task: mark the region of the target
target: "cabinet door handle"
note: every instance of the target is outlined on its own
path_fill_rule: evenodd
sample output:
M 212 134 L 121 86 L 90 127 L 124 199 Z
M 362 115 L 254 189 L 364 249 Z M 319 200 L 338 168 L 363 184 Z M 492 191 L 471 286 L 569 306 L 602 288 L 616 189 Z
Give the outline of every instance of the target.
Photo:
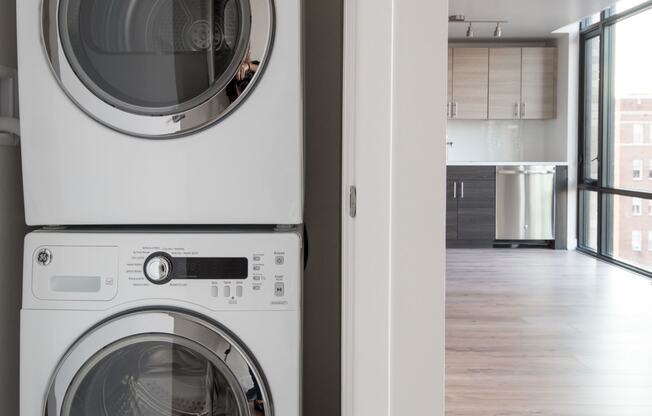
M 459 103 L 455 102 L 453 104 L 453 113 L 452 118 L 456 118 L 458 114 L 458 104 Z
M 454 196 L 453 194 L 454 199 L 457 199 L 457 182 L 454 182 Z
M 464 199 L 464 183 L 462 180 L 461 185 L 461 199 Z
M 452 113 L 451 109 L 452 105 L 451 102 L 448 102 L 447 105 L 447 118 L 451 119 L 451 113 Z
M 525 118 L 526 116 L 526 104 L 524 101 L 521 106 L 521 118 Z
M 520 118 L 520 105 L 517 101 L 517 103 L 515 103 L 515 108 L 514 115 L 516 119 Z

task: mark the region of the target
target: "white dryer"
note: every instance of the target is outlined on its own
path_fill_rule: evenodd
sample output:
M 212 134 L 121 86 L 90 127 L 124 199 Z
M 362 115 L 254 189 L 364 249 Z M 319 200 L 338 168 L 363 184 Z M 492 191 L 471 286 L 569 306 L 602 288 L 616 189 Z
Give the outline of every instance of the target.
M 300 347 L 301 239 L 295 233 L 190 233 L 178 234 L 154 233 L 88 232 L 35 232 L 26 237 L 25 247 L 23 308 L 21 317 L 20 416 L 129 416 L 133 415 L 274 416 L 300 416 Z
M 22 0 L 17 2 L 19 69 L 23 159 L 27 223 L 31 225 L 122 224 L 300 224 L 302 220 L 303 116 L 301 63 L 301 0 Z

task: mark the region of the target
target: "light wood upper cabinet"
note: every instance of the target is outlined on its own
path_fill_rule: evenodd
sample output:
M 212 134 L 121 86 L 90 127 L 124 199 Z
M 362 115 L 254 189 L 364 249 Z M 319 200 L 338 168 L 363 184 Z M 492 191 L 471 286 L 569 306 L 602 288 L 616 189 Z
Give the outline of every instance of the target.
M 521 119 L 548 119 L 556 117 L 556 49 L 548 47 L 522 48 L 522 66 Z
M 453 87 L 453 49 L 448 47 L 448 85 L 447 92 L 448 90 L 447 101 L 447 118 L 452 118 L 452 103 L 453 99 L 452 95 Z
M 520 119 L 521 90 L 521 48 L 491 48 L 489 51 L 489 84 L 488 119 Z
M 455 48 L 453 51 L 453 66 L 452 70 L 453 76 L 452 101 L 452 118 L 459 119 L 487 119 L 488 115 L 487 101 L 488 97 L 488 63 L 489 57 L 487 48 Z
M 448 56 L 448 119 L 551 119 L 556 117 L 556 90 L 557 50 L 553 47 L 532 47 L 474 48 L 450 48 Z

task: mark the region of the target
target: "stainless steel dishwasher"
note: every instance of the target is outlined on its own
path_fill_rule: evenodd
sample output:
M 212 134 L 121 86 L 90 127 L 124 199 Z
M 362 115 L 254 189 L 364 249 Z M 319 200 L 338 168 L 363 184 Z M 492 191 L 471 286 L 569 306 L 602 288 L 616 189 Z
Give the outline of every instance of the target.
M 498 166 L 496 180 L 496 240 L 553 240 L 555 236 L 555 166 Z

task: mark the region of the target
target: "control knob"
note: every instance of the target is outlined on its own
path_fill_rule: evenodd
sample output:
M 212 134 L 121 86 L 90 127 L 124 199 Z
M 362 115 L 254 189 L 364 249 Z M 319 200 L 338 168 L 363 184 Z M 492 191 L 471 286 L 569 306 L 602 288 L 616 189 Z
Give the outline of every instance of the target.
M 171 278 L 172 264 L 169 258 L 163 254 L 155 254 L 148 258 L 145 264 L 144 271 L 147 279 L 156 284 L 164 284 Z

